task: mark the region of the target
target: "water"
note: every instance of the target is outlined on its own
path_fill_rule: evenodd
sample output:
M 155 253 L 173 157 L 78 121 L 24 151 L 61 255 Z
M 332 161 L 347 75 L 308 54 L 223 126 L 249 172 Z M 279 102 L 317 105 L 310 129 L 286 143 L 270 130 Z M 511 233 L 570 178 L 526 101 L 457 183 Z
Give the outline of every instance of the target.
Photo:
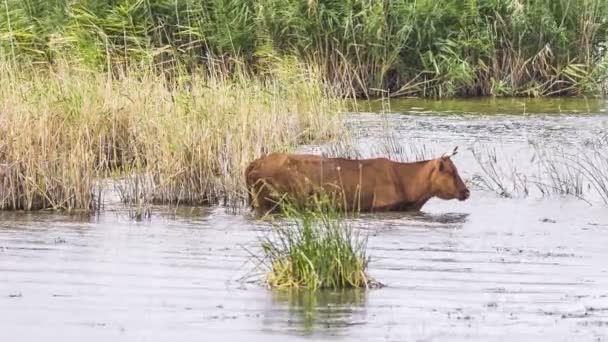
M 431 200 L 419 214 L 395 213 L 363 216 L 352 223 L 369 233 L 370 275 L 388 286 L 368 291 L 322 292 L 318 294 L 271 291 L 253 280 L 259 279 L 249 252 L 258 249 L 258 239 L 270 230 L 266 224 L 255 220 L 247 211 L 233 214 L 221 208 L 154 208 L 152 219 L 134 223 L 123 209 L 108 210 L 97 217 L 68 216 L 49 213 L 0 213 L 0 330 L 6 339 L 18 341 L 56 340 L 61 341 L 115 341 L 216 340 L 289 341 L 338 340 L 350 341 L 523 340 L 584 341 L 608 340 L 608 209 L 593 196 L 589 203 L 570 197 L 519 197 L 505 199 L 492 192 L 475 188 L 469 202 Z M 388 126 L 400 144 L 416 141 L 439 153 L 458 144 L 463 151 L 454 159 L 462 174 L 469 176 L 478 171 L 469 149 L 477 144 L 500 147 L 506 153 L 529 150 L 529 139 L 575 146 L 578 141 L 601 133 L 608 123 L 604 102 L 560 103 L 561 111 L 549 102 L 535 114 L 524 115 L 504 102 L 485 104 L 477 101 L 448 104 L 414 101 L 392 104 L 393 113 L 383 116 L 368 114 L 354 116 L 350 125 L 356 129 L 355 139 L 364 153 L 373 154 Z M 447 114 L 440 106 L 460 108 Z M 515 153 L 510 156 L 517 162 L 525 153 Z

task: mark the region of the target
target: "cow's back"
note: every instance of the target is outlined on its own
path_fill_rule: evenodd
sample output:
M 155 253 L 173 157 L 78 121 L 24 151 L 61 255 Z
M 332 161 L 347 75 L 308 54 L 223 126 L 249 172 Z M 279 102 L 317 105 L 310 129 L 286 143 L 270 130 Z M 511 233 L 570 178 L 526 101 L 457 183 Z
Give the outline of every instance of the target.
M 287 155 L 283 153 L 272 153 L 261 157 L 251 162 L 246 169 L 245 174 L 248 186 L 252 184 L 260 178 L 271 176 L 280 171 L 287 158 Z
M 376 207 L 390 205 L 399 200 L 400 188 L 392 167 L 392 162 L 385 158 L 358 160 L 339 158 L 330 158 L 308 154 L 295 154 L 273 153 L 255 161 L 248 167 L 247 178 L 247 184 L 257 201 L 254 206 L 268 207 L 272 202 L 273 206 L 283 195 L 288 194 L 294 200 L 301 202 L 309 200 L 311 196 L 321 194 L 325 195 L 337 200 L 349 209 L 372 210 Z
M 391 161 L 384 158 L 357 160 L 341 158 L 328 158 L 315 155 L 289 155 L 281 170 L 293 184 L 297 184 L 297 188 L 290 189 L 305 197 L 321 193 L 339 201 L 340 204 L 344 204 L 349 209 L 371 210 L 377 206 L 385 206 L 398 202 L 401 190 L 393 170 Z

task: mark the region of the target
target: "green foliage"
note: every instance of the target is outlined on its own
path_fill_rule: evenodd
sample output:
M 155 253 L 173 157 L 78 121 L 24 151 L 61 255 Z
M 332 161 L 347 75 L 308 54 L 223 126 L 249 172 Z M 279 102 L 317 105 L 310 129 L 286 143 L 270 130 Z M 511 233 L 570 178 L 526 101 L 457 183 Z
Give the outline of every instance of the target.
M 360 236 L 334 208 L 320 201 L 313 209 L 298 209 L 294 206 L 286 204 L 282 205 L 284 216 L 290 224 L 284 225 L 276 225 L 271 235 L 262 240 L 263 260 L 269 271 L 267 280 L 270 286 L 276 288 L 305 288 L 313 290 L 321 288 L 337 289 L 367 287 L 370 282 L 366 272 L 368 261 L 366 254 L 367 239 Z
M 482 95 L 576 95 L 599 92 L 606 68 L 595 69 L 606 53 L 599 48 L 608 38 L 608 0 L 444 0 L 205 0 L 3 0 L 0 16 L 0 54 L 19 60 L 52 62 L 60 55 L 67 55 L 96 68 L 114 68 L 134 64 L 174 65 L 176 61 L 191 67 L 207 62 L 210 56 L 243 60 L 254 70 L 264 70 L 263 62 L 269 58 L 292 56 L 321 67 L 329 81 L 345 84 L 358 95 L 377 95 L 379 89 L 388 89 L 395 95 L 453 96 Z

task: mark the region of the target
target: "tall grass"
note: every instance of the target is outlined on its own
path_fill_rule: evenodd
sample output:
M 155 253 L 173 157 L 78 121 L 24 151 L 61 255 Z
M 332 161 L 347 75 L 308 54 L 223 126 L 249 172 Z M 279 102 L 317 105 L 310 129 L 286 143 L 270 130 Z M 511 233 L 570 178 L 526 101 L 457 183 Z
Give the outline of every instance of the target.
M 168 79 L 151 68 L 132 67 L 119 75 L 88 70 L 64 63 L 57 63 L 51 68 L 19 67 L 10 62 L 0 62 L 0 92 L 0 162 L 9 164 L 8 186 L 3 189 L 0 198 L 0 207 L 8 209 L 92 209 L 97 199 L 93 191 L 98 180 L 113 176 L 121 185 L 123 199 L 132 203 L 196 204 L 214 202 L 237 203 L 243 199 L 245 190 L 243 172 L 248 162 L 258 156 L 263 147 L 272 150 L 289 150 L 301 143 L 318 141 L 330 138 L 341 131 L 340 116 L 345 102 L 336 98 L 334 90 L 321 80 L 316 70 L 287 59 L 279 62 L 263 76 L 253 76 L 236 62 L 229 73 L 222 62 L 210 63 L 188 72 L 181 72 Z
M 471 181 L 481 188 L 495 192 L 503 197 L 509 198 L 516 194 L 529 195 L 529 186 L 528 178 L 520 172 L 514 162 L 510 161 L 506 158 L 499 158 L 496 148 L 488 148 L 484 149 L 474 148 L 472 152 L 475 159 L 481 170 L 481 173 L 474 175 Z
M 311 290 L 326 288 L 335 289 L 368 287 L 371 281 L 366 272 L 368 261 L 366 254 L 367 239 L 359 234 L 336 210 L 321 201 L 313 208 L 297 209 L 285 202 L 282 206 L 284 215 L 288 223 L 274 226 L 272 233 L 262 240 L 262 247 L 263 255 L 260 259 L 267 270 L 267 283 L 274 288 L 305 288 Z
M 474 149 L 473 153 L 481 172 L 474 175 L 472 182 L 483 189 L 495 192 L 503 197 L 528 196 L 535 190 L 542 196 L 573 196 L 589 203 L 591 199 L 596 199 L 608 205 L 608 176 L 605 172 L 608 168 L 608 141 L 604 135 L 567 148 L 552 146 L 544 146 L 532 141 L 530 143 L 531 158 L 528 164 L 520 157 L 518 166 L 508 160 L 498 153 L 496 148 Z
M 2 0 L 0 15 L 0 55 L 15 61 L 52 62 L 67 55 L 81 63 L 101 69 L 119 69 L 141 64 L 154 64 L 162 70 L 172 70 L 176 62 L 192 68 L 208 62 L 208 56 L 237 57 L 257 72 L 263 72 L 269 59 L 291 56 L 321 67 L 327 81 L 348 85 L 343 89 L 361 96 L 381 95 L 388 89 L 392 95 L 436 96 L 513 95 L 531 96 L 595 94 L 604 91 L 608 76 L 608 62 L 606 43 L 608 36 L 608 2 L 601 0 L 496 0 L 488 1 L 466 0 L 348 0 L 209 0 L 205 1 L 191 0 Z
M 608 140 L 606 134 L 586 143 L 583 148 L 579 148 L 577 155 L 564 155 L 562 158 L 576 171 L 577 177 L 587 180 L 588 188 L 594 189 L 605 204 L 608 204 L 608 173 L 605 171 L 608 170 Z M 578 188 L 582 192 L 583 184 Z M 573 172 L 568 173 L 570 176 Z

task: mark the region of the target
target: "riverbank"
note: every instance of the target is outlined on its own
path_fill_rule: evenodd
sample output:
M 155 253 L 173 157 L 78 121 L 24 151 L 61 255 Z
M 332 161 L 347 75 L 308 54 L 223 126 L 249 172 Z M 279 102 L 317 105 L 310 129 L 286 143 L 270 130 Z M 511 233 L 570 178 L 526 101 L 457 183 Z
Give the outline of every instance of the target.
M 115 72 L 142 65 L 153 66 L 159 73 L 176 74 L 179 65 L 192 70 L 220 59 L 228 71 L 243 63 L 250 72 L 263 75 L 275 59 L 295 58 L 307 64 L 318 67 L 326 81 L 358 96 L 411 96 L 440 98 L 458 96 L 569 96 L 606 94 L 608 75 L 608 2 L 601 0 L 545 0 L 533 1 L 501 0 L 488 2 L 451 0 L 439 2 L 431 0 L 332 1 L 220 0 L 208 1 L 184 0 L 134 1 L 35 1 L 5 0 L 5 10 L 0 11 L 0 56 L 14 63 L 56 64 L 67 56 L 76 63 L 95 69 Z

